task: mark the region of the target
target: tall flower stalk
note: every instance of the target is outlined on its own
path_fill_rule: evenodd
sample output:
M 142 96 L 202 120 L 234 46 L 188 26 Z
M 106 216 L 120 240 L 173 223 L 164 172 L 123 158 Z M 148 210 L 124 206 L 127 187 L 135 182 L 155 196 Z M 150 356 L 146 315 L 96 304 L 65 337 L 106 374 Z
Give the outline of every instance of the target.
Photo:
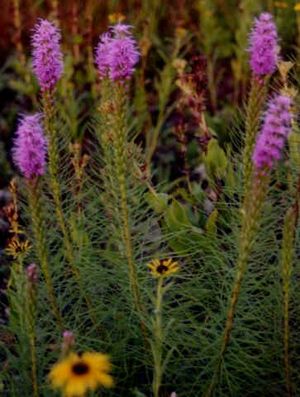
M 245 143 L 243 156 L 244 182 L 245 191 L 246 193 L 251 182 L 252 167 L 252 155 L 257 134 L 260 126 L 262 109 L 266 99 L 270 77 L 276 69 L 278 60 L 278 37 L 276 27 L 273 21 L 272 15 L 268 13 L 262 13 L 255 21 L 250 36 L 250 44 L 249 48 L 250 58 L 250 66 L 252 74 L 250 92 L 246 109 L 245 134 Z
M 49 171 L 51 192 L 53 197 L 57 222 L 62 233 L 65 256 L 69 264 L 74 277 L 78 285 L 81 294 L 87 305 L 92 323 L 97 323 L 93 310 L 91 300 L 85 291 L 80 273 L 75 264 L 75 258 L 70 234 L 63 211 L 61 185 L 59 179 L 59 147 L 58 142 L 59 138 L 55 124 L 56 120 L 55 97 L 55 89 L 58 82 L 63 73 L 63 56 L 60 47 L 61 36 L 60 32 L 54 24 L 46 20 L 41 19 L 37 25 L 32 39 L 33 51 L 33 69 L 38 80 L 42 91 L 42 102 L 44 117 L 44 127 L 48 142 L 48 167 Z
M 118 113 L 116 114 L 115 147 L 114 159 L 116 168 L 116 172 L 119 186 L 122 223 L 123 228 L 122 235 L 125 247 L 125 251 L 127 259 L 129 272 L 129 276 L 131 288 L 134 299 L 135 305 L 139 312 L 141 312 L 140 294 L 138 284 L 136 266 L 134 259 L 130 226 L 127 191 L 126 177 L 127 163 L 126 155 L 127 151 L 126 120 L 126 103 L 124 103 L 124 98 L 126 98 L 124 87 L 120 85 L 117 87 L 115 100 L 116 108 L 118 109 Z
M 48 141 L 48 150 L 49 164 L 50 184 L 55 206 L 57 220 L 62 232 L 67 255 L 69 259 L 73 256 L 62 208 L 61 195 L 61 189 L 58 177 L 59 158 L 58 143 L 58 137 L 55 125 L 55 118 L 54 93 L 57 83 L 63 72 L 63 56 L 60 47 L 61 36 L 59 31 L 53 23 L 43 19 L 35 26 L 35 32 L 32 38 L 33 54 L 33 69 L 42 91 L 42 101 L 44 117 L 44 125 L 45 131 Z
M 268 191 L 271 171 L 275 166 L 280 157 L 284 146 L 291 129 L 292 120 L 291 109 L 291 100 L 288 96 L 282 95 L 276 95 L 270 102 L 264 118 L 262 129 L 257 139 L 252 157 L 253 165 L 252 182 L 251 187 L 245 196 L 242 211 L 242 222 L 239 241 L 239 251 L 236 267 L 236 272 L 231 295 L 227 312 L 226 321 L 220 349 L 214 374 L 206 395 L 211 396 L 218 380 L 221 366 L 230 341 L 238 301 L 244 276 L 246 272 L 249 259 L 260 223 L 260 218 L 264 202 Z
M 47 242 L 45 230 L 46 230 L 45 220 L 43 214 L 43 204 L 41 198 L 40 180 L 36 179 L 27 180 L 27 189 L 29 206 L 32 222 L 33 236 L 35 244 L 38 260 L 41 266 L 42 272 L 44 276 L 48 293 L 49 300 L 52 308 L 53 313 L 57 321 L 59 328 L 63 329 L 63 322 L 57 301 L 54 287 L 50 271 L 49 262 L 49 256 L 47 246 Z
M 49 163 L 48 167 L 49 169 L 51 193 L 52 193 L 54 202 L 57 221 L 62 233 L 65 251 L 65 255 L 73 270 L 76 273 L 74 266 L 74 259 L 73 250 L 68 230 L 64 216 L 62 204 L 62 193 L 58 175 L 59 171 L 59 161 L 58 138 L 57 131 L 55 127 L 55 109 L 51 92 L 45 91 L 42 96 L 44 116 L 44 125 L 49 147 L 48 152 Z
M 129 210 L 127 172 L 129 163 L 128 154 L 127 98 L 128 85 L 126 83 L 133 74 L 135 65 L 138 61 L 139 57 L 139 53 L 135 41 L 130 32 L 131 27 L 122 23 L 118 23 L 110 29 L 109 33 L 104 33 L 100 38 L 96 51 L 96 61 L 98 74 L 102 82 L 103 94 L 100 109 L 106 128 L 105 134 L 100 137 L 102 146 L 104 151 L 104 161 L 110 166 L 116 180 L 118 188 L 118 210 L 120 215 L 121 227 L 121 237 L 123 244 L 123 254 L 127 260 L 129 281 L 131 291 L 135 308 L 141 317 L 143 312 L 137 275 L 136 265 L 134 257 Z M 145 331 L 145 327 L 142 322 L 143 334 Z
M 35 330 L 36 326 L 36 311 L 37 289 L 37 283 L 38 279 L 37 266 L 33 263 L 27 267 L 26 272 L 26 320 L 28 332 L 29 340 L 31 363 L 31 373 L 33 389 L 33 397 L 38 397 L 39 395 L 37 375 L 37 364 L 36 341 L 36 334 Z
M 163 348 L 166 335 L 163 323 L 163 300 L 166 292 L 167 292 L 171 285 L 170 283 L 166 284 L 164 283 L 164 279 L 171 276 L 179 271 L 179 264 L 171 259 L 160 260 L 156 259 L 151 261 L 148 265 L 149 268 L 153 277 L 157 278 L 156 289 L 156 294 L 154 304 L 154 317 L 152 321 L 152 332 L 153 338 L 150 343 L 153 357 L 153 377 L 152 388 L 154 397 L 159 397 L 162 380 L 165 367 L 170 354 L 164 359 L 163 354 Z
M 161 384 L 163 374 L 163 370 L 162 366 L 163 362 L 162 360 L 163 340 L 162 317 L 163 288 L 163 280 L 161 276 L 157 282 L 157 286 L 155 304 L 155 317 L 153 327 L 153 333 L 154 341 L 152 347 L 154 363 L 153 388 L 153 393 L 154 397 L 159 397 L 159 392 Z
M 47 142 L 44 136 L 41 124 L 41 115 L 37 114 L 32 116 L 25 116 L 20 122 L 17 132 L 13 150 L 13 158 L 15 163 L 25 178 L 27 187 L 28 200 L 31 217 L 33 233 L 33 238 L 38 259 L 44 276 L 52 311 L 59 327 L 62 328 L 63 322 L 56 298 L 48 260 L 48 253 L 46 241 L 46 228 L 42 210 L 43 206 L 41 200 L 40 182 L 39 179 L 46 171 L 46 164 Z
M 290 363 L 289 352 L 290 348 L 289 323 L 289 315 L 290 293 L 290 288 L 292 269 L 292 264 L 294 248 L 296 213 L 294 208 L 290 208 L 287 212 L 285 217 L 283 231 L 283 236 L 281 254 L 281 271 L 282 277 L 283 299 L 283 339 L 284 361 L 285 380 L 287 395 L 292 397 L 292 386 L 290 370 Z
M 115 108 L 115 112 L 112 116 L 114 128 L 113 135 L 113 165 L 115 169 L 118 187 L 121 224 L 121 237 L 123 241 L 124 252 L 127 262 L 130 287 L 135 307 L 141 318 L 143 313 L 143 309 L 141 301 L 140 291 L 138 282 L 136 265 L 134 256 L 130 220 L 128 197 L 128 189 L 126 177 L 128 164 L 128 144 L 126 115 L 127 111 L 127 101 L 126 86 L 119 84 L 115 84 L 114 98 L 113 101 Z M 143 324 L 142 327 L 143 333 L 145 333 L 145 328 Z
M 4 209 L 7 215 L 11 232 L 14 233 L 14 244 L 10 241 L 6 250 L 14 259 L 11 267 L 10 276 L 8 283 L 8 297 L 10 304 L 10 323 L 15 329 L 16 335 L 21 345 L 23 342 L 23 333 L 25 334 L 26 342 L 29 346 L 30 354 L 31 380 L 32 385 L 33 397 L 38 397 L 37 364 L 36 359 L 35 326 L 35 292 L 36 270 L 36 265 L 32 264 L 24 272 L 24 263 L 30 247 L 26 239 L 23 243 L 19 240 L 19 236 L 24 234 L 19 225 L 19 217 L 17 203 L 17 189 L 15 179 L 10 182 L 9 190 L 12 196 L 12 202 Z
M 35 331 L 31 330 L 31 325 L 33 325 L 31 313 L 33 309 L 32 304 L 34 302 L 29 301 L 28 288 L 28 284 L 26 274 L 24 270 L 24 255 L 19 255 L 11 266 L 8 293 L 8 297 L 10 305 L 10 311 L 9 321 L 10 325 L 14 330 L 15 335 L 19 343 L 21 351 L 27 355 L 23 358 L 26 363 L 26 376 L 28 373 L 30 380 L 30 392 L 33 397 L 38 397 L 37 365 L 36 358 Z M 23 370 L 22 366 L 17 369 L 21 371 Z
M 290 306 L 291 284 L 293 268 L 293 261 L 295 250 L 295 246 L 296 232 L 298 224 L 299 216 L 300 190 L 300 176 L 298 179 L 295 201 L 292 207 L 289 208 L 286 213 L 283 226 L 283 234 L 281 252 L 281 269 L 282 281 L 283 303 L 283 350 L 284 366 L 286 390 L 289 397 L 293 396 L 293 386 L 291 376 L 290 349 L 290 320 L 289 316 Z

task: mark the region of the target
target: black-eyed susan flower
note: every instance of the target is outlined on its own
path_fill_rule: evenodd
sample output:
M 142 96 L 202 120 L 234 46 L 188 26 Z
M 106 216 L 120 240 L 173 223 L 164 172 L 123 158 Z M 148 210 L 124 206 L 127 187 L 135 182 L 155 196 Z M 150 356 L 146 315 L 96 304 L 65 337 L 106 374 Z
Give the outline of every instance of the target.
M 173 260 L 169 258 L 170 259 L 155 259 L 149 262 L 147 266 L 150 270 L 153 277 L 167 277 L 173 274 L 178 272 L 180 269 L 178 262 L 174 261 Z
M 64 397 L 84 397 L 88 391 L 92 391 L 102 386 L 108 388 L 113 387 L 113 378 L 109 373 L 111 370 L 111 364 L 108 356 L 104 354 L 95 352 L 86 352 L 80 355 L 75 353 L 71 353 L 65 358 L 54 365 L 49 374 L 49 379 L 53 388 L 61 389 Z
M 12 256 L 12 257 L 16 259 L 18 257 L 24 255 L 25 257 L 31 248 L 31 245 L 28 240 L 22 241 L 19 240 L 18 236 L 14 236 L 9 242 L 8 245 L 5 250 L 7 254 Z

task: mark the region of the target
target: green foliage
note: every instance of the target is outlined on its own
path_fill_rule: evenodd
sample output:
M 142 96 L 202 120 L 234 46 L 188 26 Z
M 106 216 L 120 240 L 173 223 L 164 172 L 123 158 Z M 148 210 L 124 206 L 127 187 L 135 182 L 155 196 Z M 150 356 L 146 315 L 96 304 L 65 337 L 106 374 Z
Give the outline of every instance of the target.
M 209 143 L 207 148 L 207 152 L 204 158 L 204 162 L 209 176 L 212 180 L 224 177 L 226 172 L 227 164 L 227 158 L 225 153 L 219 145 L 217 140 L 211 139 Z
M 11 264 L 5 285 L 5 300 L 3 307 L 8 313 L 0 328 L 2 371 L 0 377 L 0 389 L 7 396 L 33 396 L 31 341 L 35 341 L 39 397 L 50 397 L 58 395 L 50 386 L 47 376 L 53 364 L 62 356 L 62 330 L 71 330 L 75 336 L 75 351 L 99 351 L 111 355 L 115 388 L 89 393 L 94 396 L 151 396 L 169 397 L 173 391 L 184 397 L 207 396 L 211 384 L 214 397 L 286 396 L 286 374 L 284 336 L 289 332 L 289 376 L 295 396 L 300 393 L 300 376 L 298 368 L 300 345 L 298 332 L 300 323 L 299 294 L 299 234 L 297 209 L 299 204 L 299 126 L 296 118 L 284 155 L 265 190 L 260 213 L 246 212 L 258 202 L 255 191 L 250 190 L 253 174 L 245 186 L 245 146 L 248 130 L 252 128 L 246 159 L 249 163 L 267 94 L 257 89 L 245 109 L 239 101 L 249 83 L 246 44 L 252 16 L 262 9 L 262 2 L 240 1 L 214 1 L 192 1 L 190 12 L 196 29 L 190 34 L 167 24 L 168 3 L 142 1 L 139 16 L 135 8 L 136 2 L 130 0 L 129 18 L 137 21 L 138 35 L 150 41 L 134 80 L 123 85 L 105 80 L 99 82 L 75 61 L 70 52 L 66 58 L 64 76 L 55 94 L 46 127 L 50 146 L 48 171 L 28 197 L 27 185 L 20 177 L 18 184 L 19 221 L 32 247 L 24 261 L 10 258 Z M 199 49 L 206 55 L 209 96 L 206 109 L 199 111 L 207 121 L 206 142 L 188 111 L 183 106 L 176 82 L 179 73 L 174 62 L 187 57 L 186 73 L 190 72 L 188 59 Z M 29 99 L 26 109 L 40 109 L 36 98 L 37 88 L 26 65 L 27 75 L 17 62 L 6 68 L 0 83 L 0 91 L 9 86 L 18 98 Z M 180 272 L 172 279 L 154 279 L 146 266 L 151 260 L 172 258 L 180 264 Z M 242 255 L 245 262 L 229 340 L 224 351 L 220 354 L 226 322 Z M 35 302 L 29 303 L 25 268 L 34 261 L 40 270 Z M 229 98 L 218 94 L 224 74 L 233 73 Z M 49 280 L 64 326 L 59 325 L 49 299 Z M 188 126 L 181 141 L 175 134 L 179 112 Z M 250 239 L 241 244 L 246 223 L 255 222 Z M 5 125 L 13 124 L 16 108 L 5 112 Z M 285 34 L 293 42 L 295 15 Z M 283 221 L 293 207 L 293 230 Z M 117 1 L 107 2 L 108 12 L 119 11 Z M 284 85 L 276 75 L 272 89 L 279 90 Z M 277 19 L 285 21 L 284 13 L 291 14 L 290 4 L 289 11 L 276 11 Z M 1 146 L 1 163 L 5 169 L 7 163 Z M 290 79 L 297 88 L 300 84 L 296 74 Z M 289 317 L 288 328 L 283 327 L 283 318 Z M 164 28 L 175 37 L 163 37 Z M 289 267 L 284 275 L 279 265 Z M 288 313 L 282 309 L 288 300 Z M 80 44 L 80 35 L 72 42 Z M 182 170 L 182 156 L 187 166 Z

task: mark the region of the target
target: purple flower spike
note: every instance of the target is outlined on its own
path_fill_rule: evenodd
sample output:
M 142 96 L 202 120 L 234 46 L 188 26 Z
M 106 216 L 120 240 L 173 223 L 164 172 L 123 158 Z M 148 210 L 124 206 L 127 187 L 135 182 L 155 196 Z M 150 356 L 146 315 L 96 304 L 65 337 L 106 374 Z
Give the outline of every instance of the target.
M 132 38 L 128 37 L 121 38 L 116 38 L 113 42 L 110 52 L 110 69 L 109 76 L 111 80 L 121 80 L 130 78 L 134 71 L 134 65 L 138 62 L 139 58 L 139 52 L 137 51 L 135 42 Z
M 252 159 L 256 170 L 268 169 L 272 169 L 275 163 L 281 158 L 281 154 L 288 136 L 291 130 L 292 118 L 291 109 L 292 101 L 290 97 L 282 95 L 276 95 L 270 102 L 264 119 L 262 128 L 257 140 Z
M 271 14 L 265 12 L 255 19 L 254 25 L 250 37 L 250 45 L 249 49 L 250 55 L 250 64 L 253 74 L 257 76 L 262 76 L 271 74 L 275 71 L 278 60 L 278 36 L 276 27 Z
M 137 46 L 135 39 L 132 36 L 130 32 L 131 26 L 119 23 L 112 27 L 109 33 L 105 33 L 100 36 L 100 40 L 96 50 L 96 63 L 100 78 L 107 77 L 113 81 L 129 79 L 132 75 L 134 71 L 140 55 Z
M 52 23 L 41 18 L 34 28 L 34 33 L 32 37 L 33 55 L 33 70 L 43 91 L 53 89 L 63 73 L 63 56 L 60 47 L 61 36 L 58 28 Z
M 16 134 L 16 138 L 14 141 L 14 145 L 12 153 L 14 162 L 24 176 L 28 179 L 30 179 L 34 177 L 43 175 L 45 172 L 46 166 L 47 144 L 40 121 L 41 121 L 41 114 L 36 114 L 31 116 L 25 116 L 20 122 Z

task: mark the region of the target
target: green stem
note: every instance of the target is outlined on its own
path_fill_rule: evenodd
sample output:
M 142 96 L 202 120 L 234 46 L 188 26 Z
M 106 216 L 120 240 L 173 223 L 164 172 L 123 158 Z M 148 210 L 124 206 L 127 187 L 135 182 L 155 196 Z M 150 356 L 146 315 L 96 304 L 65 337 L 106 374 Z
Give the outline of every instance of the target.
M 44 90 L 42 99 L 45 116 L 44 124 L 47 137 L 48 137 L 48 153 L 49 159 L 48 166 L 50 178 L 50 186 L 54 202 L 57 221 L 59 227 L 62 233 L 65 256 L 70 266 L 71 270 L 79 288 L 80 293 L 86 303 L 89 313 L 89 315 L 94 325 L 97 325 L 97 321 L 93 311 L 93 306 L 90 297 L 86 294 L 80 273 L 75 264 L 75 258 L 69 232 L 65 221 L 62 204 L 62 194 L 58 176 L 59 154 L 57 141 L 58 141 L 57 132 L 54 124 L 55 116 L 55 109 L 53 103 L 52 93 Z
M 128 190 L 128 176 L 133 165 L 129 163 L 128 154 L 128 144 L 127 117 L 126 113 L 127 109 L 127 85 L 119 83 L 112 84 L 108 79 L 102 81 L 101 90 L 101 103 L 99 109 L 102 119 L 102 124 L 105 128 L 99 131 L 99 141 L 103 150 L 103 158 L 105 166 L 103 174 L 103 180 L 105 184 L 105 190 L 108 194 L 108 200 L 112 199 L 112 210 L 114 214 L 115 225 L 118 229 L 122 246 L 120 253 L 124 258 L 128 267 L 128 272 L 129 284 L 133 305 L 141 321 L 141 329 L 146 347 L 147 344 L 146 327 L 143 320 L 144 314 L 144 308 L 142 304 L 137 274 L 136 264 L 134 258 L 133 246 L 130 221 Z
M 130 227 L 130 219 L 128 206 L 126 174 L 128 163 L 127 156 L 127 142 L 126 109 L 126 95 L 125 91 L 126 87 L 120 85 L 116 87 L 116 95 L 115 99 L 116 103 L 116 129 L 114 132 L 115 145 L 114 143 L 114 161 L 119 188 L 120 200 L 120 209 L 122 229 L 122 235 L 129 272 L 129 281 L 135 307 L 142 320 L 143 315 L 143 307 L 141 301 L 140 292 L 138 282 L 136 267 L 133 254 L 132 239 Z M 141 321 L 141 326 L 144 338 L 146 334 L 146 329 L 143 321 Z
M 34 335 L 30 335 L 30 342 L 31 360 L 32 366 L 31 370 L 32 376 L 33 392 L 33 396 L 35 397 L 39 397 L 38 387 L 37 376 L 37 371 L 36 354 L 35 335 L 33 334 Z
M 284 295 L 283 299 L 284 303 L 283 307 L 284 309 L 284 336 L 283 340 L 284 344 L 284 359 L 285 379 L 287 395 L 289 397 L 293 396 L 292 395 L 292 388 L 290 370 L 289 348 L 289 286 L 287 282 L 285 286 L 284 284 Z
M 161 384 L 163 372 L 162 354 L 163 342 L 162 319 L 162 311 L 163 289 L 163 279 L 161 276 L 158 280 L 157 285 L 156 297 L 155 306 L 155 317 L 153 333 L 154 335 L 153 354 L 154 364 L 153 387 L 153 393 L 154 397 L 159 397 L 159 392 Z
M 206 393 L 205 394 L 206 397 L 211 397 L 219 378 L 222 363 L 224 359 L 231 337 L 236 311 L 241 289 L 243 279 L 246 272 L 248 263 L 259 225 L 259 219 L 269 184 L 269 177 L 265 175 L 257 175 L 253 181 L 252 190 L 247 192 L 242 211 L 243 217 L 240 238 L 239 254 L 236 267 L 236 273 L 232 289 L 229 305 L 227 312 L 225 325 L 220 349 L 212 380 Z
M 33 397 L 38 397 L 39 395 L 38 389 L 37 372 L 37 363 L 36 356 L 37 358 L 36 347 L 35 322 L 36 314 L 36 296 L 35 285 L 27 281 L 27 300 L 26 305 L 27 303 L 27 324 L 29 339 L 30 350 L 31 362 L 31 371 L 33 390 Z
M 20 343 L 24 342 L 22 335 L 25 331 L 26 335 L 26 343 L 28 342 L 30 354 L 30 366 L 31 368 L 30 373 L 33 393 L 33 397 L 39 397 L 38 391 L 37 370 L 34 324 L 35 302 L 32 298 L 24 269 L 22 255 L 19 255 L 14 263 L 12 263 L 10 278 L 8 285 L 8 295 L 10 303 L 10 307 L 12 314 L 10 321 L 18 321 L 18 331 L 17 335 Z M 23 307 L 19 304 L 15 304 L 15 300 L 12 295 L 14 290 L 17 297 L 17 302 L 23 303 Z
M 281 269 L 283 289 L 283 338 L 284 360 L 285 381 L 286 385 L 287 396 L 290 397 L 293 395 L 293 390 L 292 386 L 290 365 L 289 350 L 289 312 L 290 290 L 290 286 L 292 270 L 292 264 L 294 251 L 295 235 L 295 230 L 297 225 L 298 209 L 297 197 L 295 206 L 288 209 L 285 218 L 283 230 L 282 253 Z
M 41 267 L 42 272 L 44 276 L 50 304 L 53 314 L 57 322 L 57 324 L 60 330 L 63 331 L 63 321 L 56 298 L 55 294 L 55 290 L 53 284 L 49 267 L 47 247 L 45 232 L 45 226 L 44 219 L 42 215 L 42 206 L 41 201 L 39 195 L 39 185 L 38 180 L 29 180 L 27 184 L 28 197 L 29 205 L 31 216 L 33 232 L 34 241 L 36 249 L 37 256 Z
M 55 110 L 50 92 L 46 91 L 43 94 L 43 106 L 45 117 L 44 123 L 46 134 L 48 138 L 48 149 L 49 163 L 48 165 L 50 177 L 50 186 L 54 201 L 57 221 L 62 233 L 66 256 L 69 261 L 73 271 L 75 270 L 73 267 L 73 251 L 63 212 L 61 196 L 62 196 L 60 184 L 58 178 L 58 170 L 59 160 L 58 143 L 57 145 L 58 138 L 55 126 L 54 127 Z

